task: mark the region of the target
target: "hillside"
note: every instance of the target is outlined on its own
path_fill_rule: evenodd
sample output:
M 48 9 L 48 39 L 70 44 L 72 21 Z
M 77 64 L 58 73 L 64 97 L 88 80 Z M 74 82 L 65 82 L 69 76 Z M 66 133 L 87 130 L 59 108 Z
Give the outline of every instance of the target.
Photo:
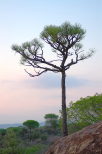
M 100 122 L 95 124 L 87 127 L 71 135 L 61 138 L 54 143 L 49 149 L 46 153 L 47 154 L 102 154 L 102 121 Z
M 5 129 L 11 127 L 18 127 L 23 125 L 20 123 L 16 123 L 14 124 L 0 124 L 0 128 L 4 128 Z

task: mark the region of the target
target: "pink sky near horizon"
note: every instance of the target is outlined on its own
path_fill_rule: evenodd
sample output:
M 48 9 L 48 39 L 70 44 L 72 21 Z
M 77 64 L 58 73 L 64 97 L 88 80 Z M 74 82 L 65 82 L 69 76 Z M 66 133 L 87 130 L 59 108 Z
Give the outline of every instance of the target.
M 6 77 L 4 81 L 4 83 L 2 79 L 0 83 L 0 87 L 2 87 L 2 89 L 0 93 L 0 102 L 4 102 L 1 104 L 0 105 L 0 123 L 16 123 L 14 122 L 21 123 L 28 119 L 34 119 L 40 121 L 44 121 L 44 115 L 48 113 L 54 113 L 59 114 L 59 110 L 61 109 L 61 89 L 59 88 L 54 88 L 48 89 L 43 87 L 43 88 L 36 87 L 38 85 L 36 84 L 35 83 L 35 87 L 30 87 L 30 86 L 24 83 L 21 82 L 26 79 L 33 80 L 32 82 L 37 83 L 35 82 L 39 80 L 37 78 L 31 79 L 30 78 L 27 74 L 26 75 L 24 71 L 22 68 L 22 72 L 20 71 L 16 77 L 7 79 Z M 94 95 L 97 92 L 101 93 L 102 89 L 102 82 L 95 82 L 91 87 L 87 85 L 79 87 L 71 88 L 67 88 L 66 92 L 67 98 L 67 104 L 68 106 L 68 102 L 77 100 L 78 99 L 81 97 L 85 97 L 90 95 Z M 20 67 L 19 65 L 19 69 L 21 69 Z M 22 78 L 21 76 L 22 73 Z

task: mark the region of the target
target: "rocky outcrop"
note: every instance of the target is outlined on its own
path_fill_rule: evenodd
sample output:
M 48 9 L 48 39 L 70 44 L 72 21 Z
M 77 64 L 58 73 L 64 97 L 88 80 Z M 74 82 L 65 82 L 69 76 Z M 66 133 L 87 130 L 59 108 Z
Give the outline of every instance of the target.
M 47 154 L 102 154 L 102 121 L 100 122 L 95 124 L 87 127 L 71 135 L 61 138 L 56 141 L 55 142 L 49 149 L 46 153 Z

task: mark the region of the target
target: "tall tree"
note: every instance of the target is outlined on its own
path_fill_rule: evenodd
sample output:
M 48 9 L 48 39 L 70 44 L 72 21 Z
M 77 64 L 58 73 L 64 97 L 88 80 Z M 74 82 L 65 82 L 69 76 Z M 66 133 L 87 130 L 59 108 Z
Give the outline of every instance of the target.
M 15 51 L 21 55 L 21 63 L 27 66 L 30 66 L 34 68 L 34 73 L 31 73 L 26 70 L 25 71 L 32 77 L 38 76 L 42 74 L 43 73 L 50 71 L 52 72 L 59 73 L 60 72 L 62 77 L 61 81 L 62 95 L 62 105 L 63 125 L 63 136 L 69 135 L 68 134 L 67 122 L 66 105 L 66 89 L 65 85 L 66 71 L 73 65 L 78 63 L 78 62 L 88 58 L 92 56 L 93 55 L 93 51 L 90 50 L 89 52 L 85 54 L 81 44 L 80 43 L 80 42 L 83 38 L 85 34 L 85 30 L 81 28 L 81 26 L 77 24 L 73 25 L 68 22 L 66 22 L 60 26 L 50 25 L 51 26 L 46 26 L 43 31 L 42 31 L 40 36 L 42 40 L 43 40 L 54 50 L 52 50 L 55 55 L 55 59 L 51 59 L 49 60 L 45 54 L 42 43 L 36 39 L 30 42 L 26 42 L 21 45 L 22 46 L 17 45 L 13 45 L 12 48 Z
M 50 114 L 46 114 L 44 117 L 46 120 L 46 125 L 47 127 L 51 127 L 52 128 L 56 131 L 56 130 L 58 127 L 58 115 L 51 113 Z
M 27 127 L 29 130 L 29 136 L 30 142 L 32 138 L 31 137 L 31 130 L 39 127 L 39 123 L 37 121 L 33 120 L 28 120 L 24 122 L 23 121 L 23 125 Z

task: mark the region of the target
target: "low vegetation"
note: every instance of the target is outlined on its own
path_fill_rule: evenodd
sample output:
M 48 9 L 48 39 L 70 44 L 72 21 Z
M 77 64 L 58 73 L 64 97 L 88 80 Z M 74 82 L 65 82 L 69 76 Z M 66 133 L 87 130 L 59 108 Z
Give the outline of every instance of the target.
M 68 124 L 69 128 L 69 133 L 72 133 L 81 129 L 87 126 L 95 123 L 102 120 L 102 94 L 97 94 L 93 96 L 88 96 L 85 98 L 79 98 L 81 99 L 75 102 L 71 102 L 70 106 L 67 109 L 67 114 L 69 121 L 68 119 L 69 126 Z
M 23 121 L 23 126 L 10 128 L 4 129 L 0 129 L 0 154 L 42 154 L 46 151 L 49 146 L 49 145 L 53 143 L 55 139 L 60 138 L 58 137 L 62 136 L 61 125 L 62 125 L 61 116 L 59 119 L 58 115 L 52 114 L 47 114 L 43 117 L 45 117 L 45 124 L 44 126 L 40 126 L 40 125 L 37 121 L 33 120 L 28 120 L 24 122 Z M 71 102 L 69 106 L 68 108 L 67 106 L 68 126 L 69 134 L 70 134 L 79 130 L 87 126 L 102 120 L 102 95 L 97 94 L 95 95 L 90 97 L 82 98 L 76 102 Z

